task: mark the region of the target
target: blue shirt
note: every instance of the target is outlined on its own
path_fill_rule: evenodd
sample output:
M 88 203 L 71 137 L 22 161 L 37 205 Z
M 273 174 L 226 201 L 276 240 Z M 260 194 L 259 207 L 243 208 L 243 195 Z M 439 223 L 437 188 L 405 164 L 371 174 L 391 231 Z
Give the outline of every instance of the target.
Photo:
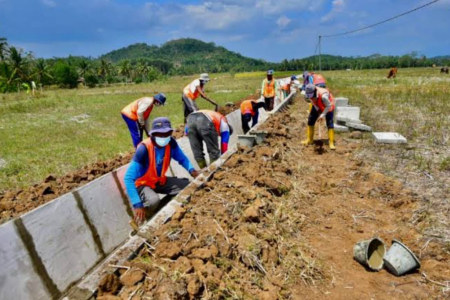
M 137 149 L 135 154 L 128 168 L 124 178 L 125 186 L 130 200 L 134 208 L 139 208 L 143 207 L 138 191 L 135 185 L 136 180 L 145 175 L 149 167 L 149 156 L 147 148 L 144 144 L 140 144 Z M 195 169 L 175 140 L 172 138 L 170 143 L 171 149 L 171 158 L 175 159 L 181 165 L 190 173 Z M 158 176 L 161 176 L 165 154 L 165 148 L 155 147 L 155 154 L 156 168 Z

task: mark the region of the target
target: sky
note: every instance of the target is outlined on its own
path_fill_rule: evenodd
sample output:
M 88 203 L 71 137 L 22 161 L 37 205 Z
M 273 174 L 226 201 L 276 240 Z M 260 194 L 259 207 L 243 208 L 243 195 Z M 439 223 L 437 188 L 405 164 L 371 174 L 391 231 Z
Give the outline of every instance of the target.
M 95 57 L 134 43 L 146 43 L 152 45 L 161 45 L 170 40 L 189 37 L 215 43 L 246 56 L 276 62 L 286 59 L 301 58 L 313 55 L 316 48 L 318 36 L 338 33 L 363 27 L 386 19 L 426 3 L 431 0 L 232 0 L 194 0 L 180 1 L 158 0 L 149 1 L 141 0 L 0 0 L 0 37 L 7 37 L 9 44 L 34 52 L 35 57 L 62 57 L 70 55 L 79 55 Z M 435 4 L 391 22 L 351 35 L 323 39 L 322 52 L 326 54 L 349 56 L 365 56 L 377 53 L 385 55 L 402 55 L 414 51 L 427 56 L 450 55 L 450 0 L 441 0 Z

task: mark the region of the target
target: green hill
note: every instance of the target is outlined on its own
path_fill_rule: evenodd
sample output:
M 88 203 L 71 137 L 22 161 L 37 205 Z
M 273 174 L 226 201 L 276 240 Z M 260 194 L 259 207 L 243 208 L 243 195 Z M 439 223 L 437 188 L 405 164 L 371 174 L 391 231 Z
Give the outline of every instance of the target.
M 207 43 L 199 40 L 188 38 L 168 41 L 160 47 L 143 43 L 134 44 L 117 50 L 112 51 L 104 55 L 100 56 L 100 59 L 108 60 L 114 63 L 127 59 L 133 61 L 141 59 L 147 60 L 154 65 L 159 65 L 163 63 L 169 64 L 175 69 L 177 74 L 191 74 L 205 71 L 212 72 L 244 71 L 257 70 L 263 70 L 274 65 L 265 61 L 251 58 L 245 57 L 238 53 L 230 51 L 223 47 L 217 46 L 213 43 Z

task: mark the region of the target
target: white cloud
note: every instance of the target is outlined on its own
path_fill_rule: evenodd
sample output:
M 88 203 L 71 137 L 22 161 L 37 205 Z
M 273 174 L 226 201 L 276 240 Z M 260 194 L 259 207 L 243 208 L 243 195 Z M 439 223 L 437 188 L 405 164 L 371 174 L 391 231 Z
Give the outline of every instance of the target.
M 276 23 L 281 29 L 282 29 L 288 26 L 292 21 L 292 20 L 285 16 L 280 16 L 282 17 L 279 17 Z
M 343 12 L 344 9 L 346 5 L 345 0 L 333 0 L 332 3 L 332 10 L 327 14 L 321 18 L 321 22 L 327 22 L 335 18 L 339 13 Z
M 45 5 L 49 7 L 55 7 L 56 5 L 55 1 L 51 0 L 41 0 L 41 2 Z
M 311 1 L 307 0 L 263 0 L 259 1 L 255 1 L 255 5 L 257 8 L 262 9 L 264 13 L 271 14 L 277 14 L 289 11 L 314 11 L 318 9 L 323 5 L 324 1 L 322 0 Z
M 193 25 L 199 28 L 199 30 L 221 30 L 226 29 L 247 19 L 252 15 L 252 12 L 238 5 L 226 5 L 219 3 L 206 2 L 200 5 L 187 5 L 183 7 L 185 11 L 185 15 L 192 21 Z

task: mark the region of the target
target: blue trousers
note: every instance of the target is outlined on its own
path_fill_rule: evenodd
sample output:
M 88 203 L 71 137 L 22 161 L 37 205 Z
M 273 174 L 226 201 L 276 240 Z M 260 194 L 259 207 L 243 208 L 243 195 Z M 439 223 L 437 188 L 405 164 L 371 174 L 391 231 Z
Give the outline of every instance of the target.
M 308 120 L 308 126 L 314 126 L 317 120 L 321 113 L 313 106 L 309 115 Z M 325 117 L 326 119 L 327 128 L 330 129 L 334 129 L 334 121 L 333 123 L 334 115 L 334 111 L 330 112 L 328 112 Z
M 142 141 L 143 136 L 143 132 L 139 130 L 138 122 L 133 120 L 122 114 L 122 116 L 129 129 L 134 147 L 137 148 L 138 144 Z

